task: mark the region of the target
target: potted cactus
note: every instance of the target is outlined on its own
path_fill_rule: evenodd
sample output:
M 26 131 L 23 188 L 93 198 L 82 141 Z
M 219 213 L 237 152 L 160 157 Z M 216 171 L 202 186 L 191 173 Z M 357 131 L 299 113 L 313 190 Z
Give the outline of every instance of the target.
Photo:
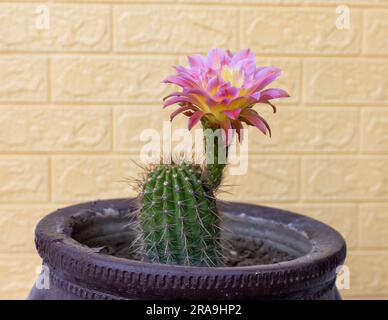
M 281 74 L 277 67 L 258 67 L 252 52 L 248 49 L 233 53 L 219 49 L 212 49 L 207 56 L 193 55 L 188 57 L 189 67 L 176 66 L 176 75 L 167 77 L 164 82 L 181 88 L 164 98 L 164 107 L 179 105 L 171 114 L 171 120 L 181 114 L 188 117 L 188 130 L 200 124 L 204 132 L 205 158 L 202 164 L 185 161 L 168 164 L 162 163 L 148 166 L 138 184 L 139 196 L 134 199 L 120 199 L 91 202 L 61 209 L 44 218 L 36 227 L 36 244 L 46 270 L 46 279 L 50 284 L 47 289 L 34 286 L 30 294 L 30 299 L 137 299 L 157 298 L 168 299 L 242 299 L 339 299 L 339 294 L 335 287 L 336 269 L 345 259 L 345 243 L 342 237 L 330 227 L 312 219 L 279 209 L 238 203 L 217 201 L 216 197 L 228 159 L 229 149 L 235 134 L 240 142 L 243 138 L 243 124 L 256 127 L 264 134 L 271 134 L 269 124 L 253 107 L 257 104 L 267 104 L 276 112 L 271 100 L 289 97 L 287 92 L 278 88 L 266 88 Z

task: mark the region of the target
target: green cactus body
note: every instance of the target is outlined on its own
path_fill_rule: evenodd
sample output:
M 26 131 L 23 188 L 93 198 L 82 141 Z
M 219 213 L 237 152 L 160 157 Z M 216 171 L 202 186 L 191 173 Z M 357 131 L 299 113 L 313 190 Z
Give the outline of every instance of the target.
M 214 135 L 214 131 L 210 129 L 208 137 L 205 137 L 205 145 L 210 147 L 206 149 L 206 157 L 207 161 L 206 166 L 206 175 L 207 183 L 215 190 L 220 186 L 223 175 L 223 171 L 226 165 L 226 163 L 228 148 L 222 143 L 222 139 L 220 136 Z
M 215 198 L 212 192 L 203 181 L 201 167 L 194 165 L 181 164 L 183 165 L 160 165 L 150 171 L 144 183 L 141 199 L 142 206 L 141 215 L 141 221 L 145 254 L 151 262 L 182 265 L 203 266 L 215 266 L 220 263 L 221 257 L 219 246 L 219 219 L 217 215 Z
M 205 147 L 206 163 L 205 176 L 208 186 L 209 184 L 214 191 L 220 186 L 223 175 L 223 171 L 226 165 L 227 160 L 228 156 L 228 146 L 223 143 L 220 128 L 212 127 L 206 119 L 204 119 L 201 121 L 204 132 L 204 143 Z

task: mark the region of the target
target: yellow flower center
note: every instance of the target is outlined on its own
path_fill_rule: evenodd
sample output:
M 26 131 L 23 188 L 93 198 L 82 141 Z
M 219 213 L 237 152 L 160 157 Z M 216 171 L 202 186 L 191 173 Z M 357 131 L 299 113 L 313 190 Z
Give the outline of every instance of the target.
M 224 67 L 221 71 L 220 75 L 226 82 L 230 82 L 231 85 L 235 87 L 241 87 L 243 83 L 243 78 L 240 72 L 240 69 L 238 68 L 234 68 Z

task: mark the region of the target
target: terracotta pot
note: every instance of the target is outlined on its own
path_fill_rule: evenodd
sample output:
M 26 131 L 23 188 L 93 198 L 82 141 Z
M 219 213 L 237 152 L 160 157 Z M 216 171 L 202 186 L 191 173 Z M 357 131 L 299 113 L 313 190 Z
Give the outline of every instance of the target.
M 335 286 L 336 268 L 343 263 L 346 253 L 345 241 L 335 230 L 325 224 L 304 216 L 273 208 L 247 204 L 219 202 L 219 208 L 224 219 L 225 227 L 243 237 L 259 239 L 272 247 L 295 256 L 295 259 L 272 264 L 240 267 L 223 267 L 215 268 L 189 267 L 155 264 L 122 258 L 104 253 L 109 247 L 119 245 L 117 241 L 130 241 L 133 236 L 130 229 L 132 216 L 128 215 L 134 208 L 134 199 L 117 199 L 86 203 L 60 209 L 41 220 L 36 229 L 36 247 L 43 260 L 45 285 L 39 278 L 40 286 L 33 286 L 28 299 L 340 299 L 339 294 Z M 101 243 L 105 248 L 95 248 Z

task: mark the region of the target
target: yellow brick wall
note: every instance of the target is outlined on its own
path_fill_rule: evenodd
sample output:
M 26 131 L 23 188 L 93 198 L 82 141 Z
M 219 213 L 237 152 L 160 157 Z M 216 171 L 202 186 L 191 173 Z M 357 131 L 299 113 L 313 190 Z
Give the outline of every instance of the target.
M 347 298 L 388 298 L 388 4 L 387 0 L 304 1 L 300 0 L 159 0 L 141 1 L 121 0 L 29 1 L 0 2 L 0 298 L 24 298 L 32 284 L 39 261 L 33 245 L 33 228 L 38 220 L 53 209 L 80 201 L 112 197 L 125 197 L 134 194 L 123 180 L 136 174 L 139 169 L 129 160 L 138 158 L 140 130 L 147 127 L 161 128 L 161 120 L 169 117 L 160 109 L 161 99 L 170 89 L 160 83 L 161 79 L 172 72 L 171 65 L 184 61 L 185 55 L 196 52 L 204 53 L 213 46 L 235 49 L 249 47 L 253 49 L 260 63 L 280 66 L 284 73 L 278 85 L 286 87 L 293 97 L 285 103 L 280 103 L 278 115 L 266 114 L 274 132 L 272 140 L 251 131 L 249 178 L 235 176 L 228 179 L 228 183 L 238 185 L 229 189 L 233 194 L 223 198 L 267 204 L 294 210 L 327 222 L 339 230 L 347 240 L 349 251 L 347 263 L 351 272 L 351 289 L 341 292 Z M 336 7 L 340 4 L 349 5 L 351 29 L 336 30 Z M 36 28 L 36 6 L 46 3 L 50 10 L 50 28 L 42 31 Z

